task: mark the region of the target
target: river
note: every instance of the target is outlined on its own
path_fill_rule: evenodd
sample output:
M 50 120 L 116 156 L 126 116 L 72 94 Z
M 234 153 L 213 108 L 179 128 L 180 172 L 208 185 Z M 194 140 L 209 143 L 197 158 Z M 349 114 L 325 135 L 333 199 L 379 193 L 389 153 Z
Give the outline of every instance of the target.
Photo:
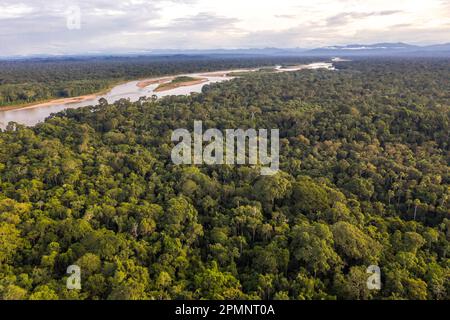
M 138 100 L 140 97 L 156 95 L 158 98 L 171 95 L 188 95 L 192 93 L 201 93 L 203 86 L 213 83 L 221 82 L 230 80 L 235 77 L 226 76 L 226 74 L 232 72 L 250 72 L 260 70 L 258 69 L 246 69 L 218 71 L 203 73 L 183 74 L 179 76 L 186 76 L 205 79 L 205 81 L 201 83 L 158 92 L 154 90 L 160 85 L 157 83 L 141 88 L 137 85 L 142 81 L 132 81 L 118 85 L 105 94 L 101 95 L 93 95 L 86 97 L 77 97 L 69 99 L 61 99 L 29 106 L 22 108 L 0 111 L 0 128 L 4 130 L 9 122 L 14 122 L 28 126 L 32 126 L 43 121 L 52 114 L 71 108 L 78 108 L 98 104 L 99 98 L 105 98 L 110 104 L 122 98 L 129 99 L 133 102 Z M 334 70 L 333 64 L 325 62 L 318 62 L 309 64 L 283 68 L 276 66 L 277 72 L 288 72 L 297 71 L 305 69 L 315 69 L 324 68 L 330 70 Z M 169 77 L 164 77 L 151 79 L 152 81 Z M 68 100 L 75 100 L 80 99 L 78 102 L 68 102 Z

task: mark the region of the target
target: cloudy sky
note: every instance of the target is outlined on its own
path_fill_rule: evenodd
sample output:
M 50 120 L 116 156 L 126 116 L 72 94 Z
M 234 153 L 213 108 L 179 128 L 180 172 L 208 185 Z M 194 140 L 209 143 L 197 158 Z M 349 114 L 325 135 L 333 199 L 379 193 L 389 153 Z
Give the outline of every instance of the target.
M 36 54 L 69 54 L 106 52 L 117 53 L 158 49 L 200 49 L 223 48 L 299 47 L 305 48 L 354 43 L 396 42 L 400 41 L 415 44 L 429 44 L 450 42 L 450 0 L 238 0 L 87 0 L 0 0 L 0 56 Z

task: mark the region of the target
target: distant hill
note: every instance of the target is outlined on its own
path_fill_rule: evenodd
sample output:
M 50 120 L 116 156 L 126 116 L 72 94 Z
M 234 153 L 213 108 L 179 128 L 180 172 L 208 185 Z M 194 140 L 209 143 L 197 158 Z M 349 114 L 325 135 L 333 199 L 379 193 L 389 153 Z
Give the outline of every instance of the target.
M 410 56 L 428 56 L 432 55 L 441 56 L 450 56 L 450 43 L 446 44 L 433 45 L 429 46 L 419 46 L 402 43 L 379 43 L 375 44 L 354 44 L 342 46 L 332 46 L 314 49 L 303 52 L 303 54 L 310 55 L 333 56 L 337 55 L 350 56 L 397 56 L 401 55 Z
M 312 57 L 317 56 L 324 57 L 345 56 L 349 57 L 360 56 L 389 56 L 434 57 L 450 57 L 450 43 L 440 44 L 425 46 L 418 46 L 399 42 L 397 43 L 355 44 L 330 46 L 312 49 L 300 48 L 258 48 L 236 49 L 208 49 L 204 50 L 200 49 L 183 50 L 169 49 L 159 49 L 122 53 L 100 52 L 94 54 L 89 53 L 78 55 L 36 55 L 28 56 L 0 57 L 1 60 L 47 59 L 61 59 L 87 57 L 124 57 L 147 56 L 174 56 L 178 55 L 201 56 L 213 55 L 216 56 L 247 56 L 251 55 L 256 56 L 307 56 Z
M 265 48 L 243 49 L 224 49 L 202 50 L 155 50 L 149 53 L 153 55 L 170 54 L 209 55 L 213 54 L 218 55 L 261 55 L 284 56 L 397 56 L 401 55 L 408 56 L 441 56 L 450 57 L 450 43 L 425 46 L 418 46 L 399 42 L 397 43 L 356 44 L 331 46 L 320 48 L 311 49 L 299 48 Z

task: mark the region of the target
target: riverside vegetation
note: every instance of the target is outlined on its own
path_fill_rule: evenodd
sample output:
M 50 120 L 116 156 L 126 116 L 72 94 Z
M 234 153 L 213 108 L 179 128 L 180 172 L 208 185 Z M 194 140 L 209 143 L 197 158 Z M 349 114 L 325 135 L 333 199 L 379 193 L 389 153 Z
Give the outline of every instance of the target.
M 339 71 L 311 70 L 279 74 L 253 73 L 227 82 L 204 86 L 203 93 L 159 99 L 144 98 L 134 103 L 125 100 L 62 112 L 31 128 L 13 124 L 0 134 L 0 298 L 5 299 L 450 299 L 449 255 L 450 251 L 449 163 L 450 63 L 449 59 L 360 59 L 352 62 L 335 63 Z M 276 128 L 280 130 L 280 170 L 275 176 L 260 176 L 260 169 L 250 166 L 176 166 L 171 161 L 171 133 L 178 128 L 192 128 L 194 120 L 202 121 L 205 128 Z M 67 267 L 75 263 L 82 269 L 82 290 L 66 289 Z M 382 290 L 368 290 L 366 267 L 378 264 L 382 275 Z
M 199 71 L 209 71 L 224 70 L 234 68 L 247 68 L 263 66 L 270 66 L 281 63 L 311 63 L 313 59 L 298 58 L 249 56 L 185 56 L 181 55 L 174 57 L 169 56 L 139 57 L 107 57 L 44 59 L 9 61 L 0 61 L 0 106 L 18 106 L 56 99 L 81 96 L 99 92 L 106 91 L 117 83 L 143 78 L 147 78 L 185 73 L 191 73 Z

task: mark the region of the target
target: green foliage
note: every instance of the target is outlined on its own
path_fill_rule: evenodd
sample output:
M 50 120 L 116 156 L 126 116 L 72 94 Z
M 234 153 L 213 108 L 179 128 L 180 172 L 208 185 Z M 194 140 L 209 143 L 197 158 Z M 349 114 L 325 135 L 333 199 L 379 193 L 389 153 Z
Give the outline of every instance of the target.
M 303 63 L 312 60 L 301 58 L 251 57 L 247 58 L 225 57 L 221 58 L 209 57 L 204 57 L 200 60 L 194 57 L 179 57 L 153 56 L 151 57 L 135 57 L 131 58 L 107 57 L 68 59 L 42 59 L 18 61 L 0 61 L 0 106 L 24 104 L 58 98 L 74 97 L 104 91 L 116 83 L 143 78 L 149 78 L 166 75 L 204 71 L 211 71 L 240 68 L 258 67 L 264 65 L 273 65 L 278 64 L 282 61 L 289 60 L 295 63 Z M 173 81 L 176 83 L 195 80 L 189 77 L 179 77 Z
M 449 60 L 380 60 L 337 63 L 338 72 L 315 70 L 275 74 L 257 73 L 227 82 L 205 86 L 203 93 L 155 100 L 150 98 L 132 104 L 129 100 L 61 112 L 32 128 L 11 126 L 0 134 L 0 299 L 380 299 L 450 299 L 449 253 L 450 249 L 449 166 Z M 202 120 L 205 128 L 279 128 L 281 141 L 280 173 L 262 178 L 259 168 L 251 166 L 174 166 L 170 159 L 172 131 L 179 128 L 192 128 L 193 120 Z M 221 62 L 180 62 L 174 65 L 161 63 L 154 74 L 213 69 L 223 65 L 240 64 L 229 60 Z M 90 65 L 88 79 L 111 78 L 115 66 L 124 75 L 126 63 L 98 61 Z M 382 274 L 382 290 L 368 292 L 366 268 L 371 264 L 379 264 Z M 82 290 L 66 290 L 67 267 L 74 264 L 81 266 Z M 60 73 L 61 64 L 42 68 L 38 63 L 31 72 L 42 83 Z M 70 70 L 87 70 L 81 62 L 66 64 Z M 0 66 L 2 72 L 12 78 L 14 68 Z M 129 76 L 141 74 L 134 65 Z M 85 79 L 78 71 L 71 77 Z M 257 65 L 262 61 L 242 62 Z
M 354 259 L 355 260 L 360 260 L 368 266 L 377 264 L 381 254 L 382 246 L 357 227 L 349 223 L 341 221 L 332 226 L 332 230 L 336 247 L 348 260 Z

